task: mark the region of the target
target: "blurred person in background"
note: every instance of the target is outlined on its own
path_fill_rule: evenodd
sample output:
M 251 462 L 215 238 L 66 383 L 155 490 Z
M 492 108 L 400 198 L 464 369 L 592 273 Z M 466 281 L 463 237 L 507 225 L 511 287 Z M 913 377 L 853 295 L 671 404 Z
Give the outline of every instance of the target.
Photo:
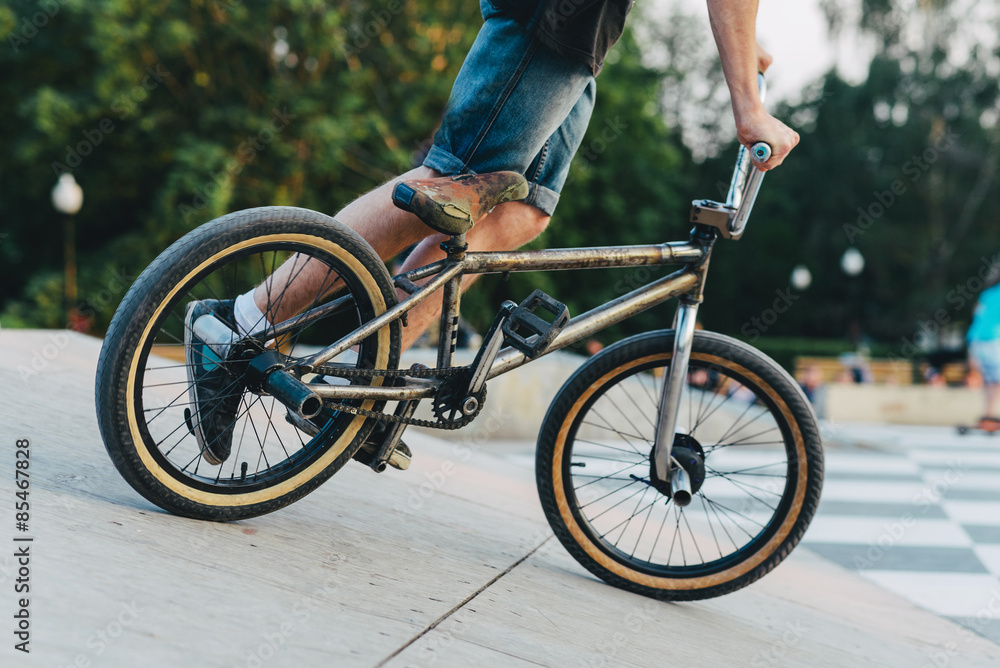
M 967 337 L 970 364 L 978 371 L 982 378 L 985 398 L 985 411 L 977 427 L 986 431 L 1000 431 L 1000 418 L 997 413 L 998 396 L 1000 398 L 1000 266 L 994 266 L 985 280 L 985 286 L 980 295 L 974 311 L 972 323 L 967 333 Z

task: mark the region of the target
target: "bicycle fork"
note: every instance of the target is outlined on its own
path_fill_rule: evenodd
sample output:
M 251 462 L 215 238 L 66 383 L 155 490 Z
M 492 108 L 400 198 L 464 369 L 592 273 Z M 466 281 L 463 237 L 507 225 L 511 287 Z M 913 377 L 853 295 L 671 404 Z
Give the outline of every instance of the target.
M 691 482 L 688 473 L 672 456 L 672 446 L 675 439 L 680 408 L 687 385 L 687 369 L 690 357 L 699 303 L 691 302 L 686 303 L 682 300 L 678 305 L 674 321 L 675 338 L 670 366 L 663 384 L 658 409 L 658 415 L 653 454 L 653 463 L 657 478 L 662 481 L 670 480 L 670 491 L 673 502 L 682 507 L 686 506 L 692 501 Z

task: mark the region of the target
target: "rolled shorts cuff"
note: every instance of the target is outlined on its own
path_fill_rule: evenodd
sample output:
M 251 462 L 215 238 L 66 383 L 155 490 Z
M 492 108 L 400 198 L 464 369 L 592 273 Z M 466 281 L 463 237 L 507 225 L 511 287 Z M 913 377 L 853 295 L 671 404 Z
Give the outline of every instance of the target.
M 530 183 L 529 195 L 524 202 L 532 205 L 544 212 L 547 216 L 552 216 L 558 203 L 560 198 L 560 194 L 551 189 L 536 183 Z
M 438 172 L 443 176 L 451 176 L 463 173 L 466 170 L 463 162 L 448 151 L 434 144 L 428 152 L 422 164 Z
M 437 145 L 433 145 L 424 160 L 422 165 L 435 170 L 443 176 L 450 176 L 465 173 L 472 173 L 466 167 L 461 160 Z M 552 216 L 559 201 L 560 195 L 553 190 L 537 183 L 529 181 L 529 194 L 523 201 L 541 210 L 548 216 Z

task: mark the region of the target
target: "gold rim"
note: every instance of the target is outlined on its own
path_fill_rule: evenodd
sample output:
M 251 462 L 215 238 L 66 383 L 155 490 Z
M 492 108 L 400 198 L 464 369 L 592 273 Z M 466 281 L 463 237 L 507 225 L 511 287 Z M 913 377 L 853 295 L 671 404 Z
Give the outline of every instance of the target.
M 133 445 L 144 467 L 165 487 L 185 498 L 209 506 L 245 506 L 269 501 L 289 493 L 316 477 L 339 457 L 353 440 L 366 418 L 357 416 L 333 445 L 322 457 L 294 476 L 272 487 L 245 493 L 231 494 L 212 493 L 184 484 L 160 466 L 146 447 L 141 436 L 132 398 L 135 394 L 140 356 L 152 332 L 153 324 L 189 279 L 213 263 L 233 253 L 273 243 L 289 242 L 312 246 L 324 251 L 340 260 L 359 277 L 377 315 L 386 311 L 386 303 L 376 282 L 371 279 L 369 270 L 347 250 L 330 240 L 308 234 L 272 234 L 251 239 L 235 244 L 213 255 L 193 269 L 166 295 L 150 318 L 138 342 L 129 369 L 126 391 L 126 414 Z M 378 333 L 377 368 L 385 368 L 388 363 L 391 340 L 389 327 L 383 327 Z M 375 400 L 366 400 L 360 407 L 370 410 Z M 381 378 L 375 378 L 372 385 L 381 385 Z
M 691 359 L 708 362 L 731 370 L 757 385 L 772 400 L 784 417 L 792 435 L 799 464 L 796 479 L 796 488 L 791 507 L 774 535 L 750 557 L 727 569 L 710 575 L 687 578 L 671 578 L 654 576 L 634 570 L 613 559 L 598 547 L 580 526 L 570 509 L 563 484 L 562 463 L 568 433 L 586 402 L 611 380 L 637 366 L 670 359 L 673 353 L 663 353 L 646 356 L 614 369 L 597 380 L 578 398 L 565 417 L 556 438 L 552 461 L 552 481 L 558 509 L 563 522 L 577 544 L 596 562 L 608 571 L 633 583 L 654 589 L 675 590 L 687 590 L 704 589 L 727 583 L 748 573 L 774 554 L 788 535 L 800 514 L 805 495 L 808 469 L 804 439 L 798 424 L 786 403 L 774 389 L 757 375 L 739 364 L 714 355 L 692 352 Z

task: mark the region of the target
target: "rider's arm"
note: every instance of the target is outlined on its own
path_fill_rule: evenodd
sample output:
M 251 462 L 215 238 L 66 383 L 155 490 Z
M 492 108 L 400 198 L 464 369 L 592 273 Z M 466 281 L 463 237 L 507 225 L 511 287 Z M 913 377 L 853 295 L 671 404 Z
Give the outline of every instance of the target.
M 758 0 L 707 0 L 711 26 L 720 55 L 726 80 L 730 91 L 738 138 L 742 144 L 749 146 L 758 141 L 768 142 L 772 149 L 772 156 L 765 164 L 757 165 L 763 169 L 770 169 L 779 165 L 799 140 L 799 135 L 768 113 L 761 102 L 758 94 L 757 75 L 758 70 L 763 71 L 770 62 L 770 56 L 757 46 L 755 35 L 755 24 Z

